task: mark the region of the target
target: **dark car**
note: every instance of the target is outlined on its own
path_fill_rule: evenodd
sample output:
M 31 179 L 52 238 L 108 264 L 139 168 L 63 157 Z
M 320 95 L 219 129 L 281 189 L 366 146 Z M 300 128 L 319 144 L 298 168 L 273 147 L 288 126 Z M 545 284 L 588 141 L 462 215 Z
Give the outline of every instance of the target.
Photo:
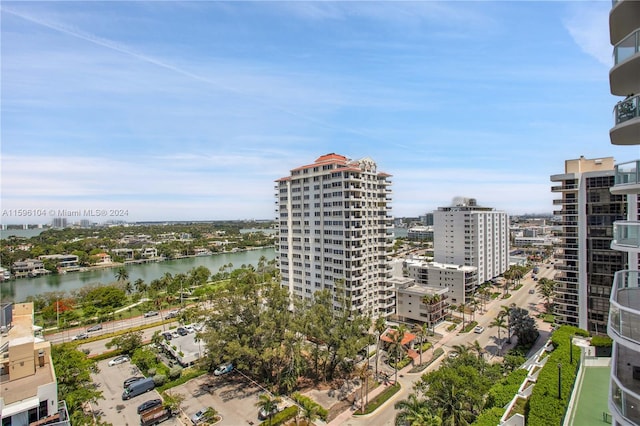
M 179 327 L 178 326 L 177 331 L 180 336 L 184 336 L 188 334 L 188 332 L 185 328 L 181 327 Z
M 87 332 L 90 332 L 102 330 L 102 328 L 103 328 L 101 324 L 97 324 L 97 325 L 92 326 L 88 328 L 87 327 Z
M 127 379 L 123 382 L 123 387 L 125 388 L 129 386 L 132 383 L 136 382 L 136 381 L 144 379 L 144 377 L 140 376 L 135 376 Z
M 172 338 L 172 334 L 169 332 L 163 332 L 162 335 L 166 341 L 170 341 Z
M 162 403 L 161 399 L 152 399 L 154 400 L 149 400 L 139 405 L 137 409 L 137 413 L 139 414 L 152 408 L 161 405 Z

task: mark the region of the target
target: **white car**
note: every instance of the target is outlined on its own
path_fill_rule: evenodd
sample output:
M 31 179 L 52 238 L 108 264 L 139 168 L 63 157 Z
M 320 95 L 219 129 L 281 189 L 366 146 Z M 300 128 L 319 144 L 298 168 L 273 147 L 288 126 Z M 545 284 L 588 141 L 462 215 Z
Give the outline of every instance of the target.
M 90 338 L 88 337 L 90 336 L 86 333 L 80 333 L 72 338 L 72 340 L 82 340 Z
M 109 366 L 113 366 L 117 365 L 130 361 L 130 358 L 127 356 L 122 355 L 124 356 L 120 356 L 113 358 L 115 359 L 110 360 L 108 364 Z
M 474 333 L 479 334 L 483 333 L 485 329 L 483 328 L 485 327 L 480 326 L 476 326 L 474 329 Z

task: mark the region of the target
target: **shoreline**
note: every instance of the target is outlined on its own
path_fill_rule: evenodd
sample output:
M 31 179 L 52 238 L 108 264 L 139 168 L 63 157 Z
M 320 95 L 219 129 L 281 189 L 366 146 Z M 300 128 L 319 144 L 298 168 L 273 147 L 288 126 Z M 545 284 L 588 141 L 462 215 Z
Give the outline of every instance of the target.
M 271 248 L 275 248 L 275 245 L 255 247 L 241 249 L 235 248 L 229 251 L 219 252 L 214 252 L 203 256 L 202 254 L 188 255 L 182 255 L 178 257 L 170 258 L 161 257 L 149 259 L 144 259 L 121 262 L 113 262 L 106 264 L 95 265 L 86 267 L 76 267 L 72 270 L 66 270 L 62 273 L 58 272 L 55 273 L 50 271 L 45 274 L 38 274 L 37 276 L 13 277 L 0 281 L 0 282 L 4 282 L 28 280 L 32 278 L 39 278 L 43 276 L 60 275 L 72 274 L 78 272 L 88 272 L 96 270 L 108 269 L 131 265 L 139 265 L 149 263 L 161 263 L 169 261 L 193 258 L 214 256 L 218 255 L 229 254 L 266 249 Z

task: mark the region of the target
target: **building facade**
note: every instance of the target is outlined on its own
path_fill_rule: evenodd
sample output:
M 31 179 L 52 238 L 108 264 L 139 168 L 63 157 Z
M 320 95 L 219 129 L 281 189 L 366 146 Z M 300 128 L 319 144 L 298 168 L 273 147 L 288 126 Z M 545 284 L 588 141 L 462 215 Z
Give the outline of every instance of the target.
M 34 334 L 34 316 L 33 303 L 21 303 L 13 305 L 11 324 L 7 334 L 0 337 L 0 382 L 2 389 L 0 396 L 0 416 L 3 426 L 25 426 L 40 421 L 48 424 L 69 425 L 66 408 L 60 410 L 63 404 L 59 404 L 57 392 L 57 382 L 51 356 L 51 343 Z
M 291 170 L 290 175 L 276 180 L 276 218 L 278 225 L 276 253 L 282 278 L 281 284 L 288 289 L 292 297 L 311 299 L 316 291 L 327 289 L 335 293 L 338 286 L 343 286 L 351 309 L 375 318 L 392 314 L 395 309 L 395 292 L 393 286 L 388 280 L 392 274 L 389 255 L 392 245 L 392 229 L 390 175 L 379 171 L 375 162 L 368 158 L 353 161 L 344 156 L 332 153 L 320 157 L 312 163 Z
M 507 213 L 490 208 L 477 206 L 475 199 L 465 199 L 450 207 L 441 207 L 434 211 L 434 261 L 440 263 L 473 266 L 477 269 L 475 287 L 498 276 L 507 270 L 509 266 L 509 221 Z
M 405 322 L 420 323 L 426 323 L 430 329 L 445 319 L 449 305 L 448 300 L 448 288 L 437 288 L 416 284 L 414 279 L 406 278 L 393 278 L 397 293 L 396 317 L 401 321 Z
M 611 248 L 628 255 L 628 266 L 615 272 L 611 294 L 608 333 L 614 342 L 611 366 L 611 381 L 608 405 L 613 417 L 613 425 L 640 425 L 640 270 L 639 266 L 640 246 L 640 228 L 638 195 L 640 191 L 640 159 L 615 164 L 614 183 L 610 190 L 613 195 L 627 196 L 627 216 L 614 222 Z M 640 139 L 640 2 L 628 0 L 614 1 L 609 16 L 610 42 L 614 47 L 614 64 L 609 73 L 611 94 L 624 97 L 615 105 L 613 126 L 609 132 L 612 145 L 630 145 L 632 155 L 637 155 Z
M 424 287 L 428 287 L 436 291 L 447 289 L 446 294 L 447 298 L 451 304 L 458 304 L 467 303 L 469 299 L 473 297 L 477 284 L 477 268 L 473 266 L 469 266 L 449 264 L 444 264 L 416 259 L 408 259 L 403 262 L 403 271 L 406 276 L 414 280 L 416 284 Z
M 557 284 L 554 311 L 558 323 L 576 326 L 590 331 L 595 334 L 606 334 L 609 309 L 609 300 L 615 271 L 625 268 L 627 260 L 626 254 L 611 249 L 613 222 L 626 218 L 626 196 L 613 194 L 609 190 L 614 184 L 614 159 L 610 157 L 594 159 L 579 158 L 565 161 L 565 173 L 551 176 L 551 181 L 560 185 L 552 186 L 552 192 L 561 196 L 553 202 L 562 208 L 553 213 L 561 217 L 560 243 L 556 251 L 555 273 L 554 280 Z

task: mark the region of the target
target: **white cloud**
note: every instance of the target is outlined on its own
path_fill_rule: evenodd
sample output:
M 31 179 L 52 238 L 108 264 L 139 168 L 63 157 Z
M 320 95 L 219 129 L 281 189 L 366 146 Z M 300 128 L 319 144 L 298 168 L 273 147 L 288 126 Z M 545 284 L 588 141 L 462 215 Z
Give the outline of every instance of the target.
M 612 67 L 612 47 L 609 43 L 608 16 L 611 6 L 610 2 L 598 1 L 593 2 L 572 2 L 568 7 L 569 16 L 564 20 L 564 24 L 567 30 L 577 45 L 586 53 L 591 56 L 604 65 L 608 67 Z

